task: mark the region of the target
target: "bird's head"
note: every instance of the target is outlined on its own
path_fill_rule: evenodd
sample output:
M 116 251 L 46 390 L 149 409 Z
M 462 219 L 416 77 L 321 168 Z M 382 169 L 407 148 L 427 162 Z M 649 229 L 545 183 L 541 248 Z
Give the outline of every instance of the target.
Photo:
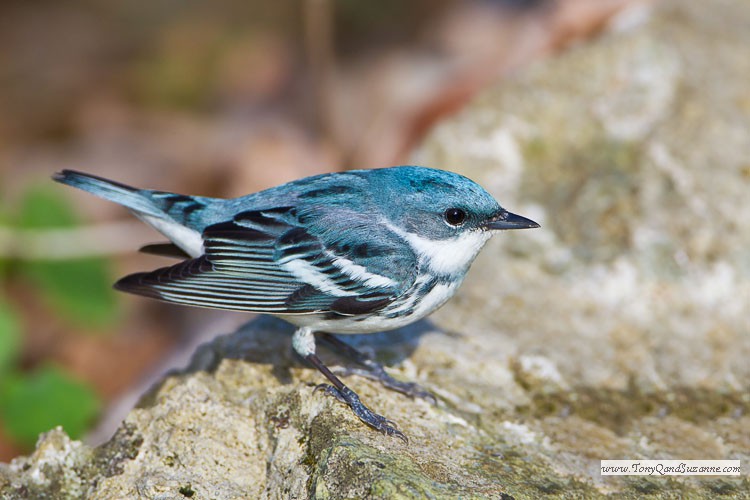
M 536 222 L 506 210 L 484 189 L 472 180 L 455 173 L 421 167 L 406 166 L 372 171 L 370 182 L 375 197 L 390 225 L 405 236 L 413 246 L 425 254 L 432 256 L 436 266 L 452 273 L 465 271 L 484 244 L 498 230 L 533 228 L 540 227 Z
M 461 175 L 450 172 L 421 167 L 395 167 L 373 171 L 374 193 L 388 218 L 406 231 L 434 240 L 451 239 L 468 232 L 491 232 L 499 230 L 533 228 L 540 227 L 537 223 L 524 217 L 508 212 L 485 190 L 475 182 Z

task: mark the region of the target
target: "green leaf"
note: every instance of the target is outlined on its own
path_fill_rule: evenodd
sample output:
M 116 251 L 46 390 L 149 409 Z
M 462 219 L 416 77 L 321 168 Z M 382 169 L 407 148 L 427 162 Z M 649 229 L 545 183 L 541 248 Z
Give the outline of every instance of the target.
M 78 260 L 64 261 L 30 262 L 23 265 L 23 271 L 41 288 L 47 299 L 66 319 L 83 326 L 96 327 L 105 327 L 113 323 L 117 316 L 118 304 L 114 292 L 111 287 L 111 279 L 104 262 L 99 259 L 80 259 Z
M 18 319 L 15 314 L 4 300 L 0 299 L 0 378 L 12 367 L 19 355 L 21 344 L 21 330 Z
M 39 434 L 47 431 L 58 425 L 62 426 L 73 439 L 79 438 L 88 427 L 99 412 L 100 404 L 99 398 L 90 387 L 72 378 L 55 367 L 46 366 L 30 374 L 14 374 L 6 378 L 0 385 L 0 417 L 6 433 L 22 445 L 33 446 Z
M 104 327 L 113 323 L 117 317 L 118 307 L 117 298 L 111 286 L 112 281 L 107 260 L 99 258 L 85 258 L 65 261 L 24 261 L 19 268 L 27 276 L 40 288 L 45 297 L 59 312 L 65 318 L 79 325 L 89 327 Z M 18 221 L 20 227 L 26 229 L 34 229 L 58 227 L 75 227 L 78 222 L 70 203 L 56 190 L 47 187 L 38 186 L 32 188 L 23 199 Z
M 22 199 L 17 224 L 20 228 L 29 229 L 38 229 L 56 227 L 72 227 L 78 225 L 79 221 L 70 203 L 54 185 L 32 185 Z
M 11 227 L 10 218 L 4 205 L 0 205 L 0 231 L 8 235 L 11 233 Z M 9 265 L 8 259 L 4 252 L 0 252 L 0 280 L 4 279 L 7 274 Z M 0 239 L 0 246 L 6 243 Z M 1 235 L 0 234 L 0 238 L 9 237 Z

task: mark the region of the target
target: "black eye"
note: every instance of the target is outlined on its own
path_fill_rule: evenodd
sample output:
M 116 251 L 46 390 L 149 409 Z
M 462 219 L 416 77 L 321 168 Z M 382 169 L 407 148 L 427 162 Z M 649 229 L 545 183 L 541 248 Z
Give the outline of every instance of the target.
M 444 217 L 447 223 L 454 226 L 458 226 L 462 224 L 465 220 L 467 216 L 466 212 L 464 210 L 457 208 L 450 208 L 444 212 Z

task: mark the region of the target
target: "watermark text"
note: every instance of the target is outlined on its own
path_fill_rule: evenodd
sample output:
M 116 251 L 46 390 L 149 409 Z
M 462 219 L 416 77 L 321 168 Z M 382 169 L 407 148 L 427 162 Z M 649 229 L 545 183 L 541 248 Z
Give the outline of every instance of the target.
M 709 475 L 736 476 L 741 474 L 741 467 L 740 460 L 634 460 L 601 460 L 601 475 L 637 475 L 670 476 Z

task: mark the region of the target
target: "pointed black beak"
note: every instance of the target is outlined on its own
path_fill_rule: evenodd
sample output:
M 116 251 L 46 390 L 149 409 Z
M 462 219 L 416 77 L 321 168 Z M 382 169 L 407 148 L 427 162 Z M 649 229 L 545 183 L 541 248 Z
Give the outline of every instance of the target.
M 502 211 L 490 220 L 484 225 L 485 228 L 491 230 L 507 230 L 514 229 L 537 228 L 541 226 L 539 224 L 527 218 L 506 211 Z

